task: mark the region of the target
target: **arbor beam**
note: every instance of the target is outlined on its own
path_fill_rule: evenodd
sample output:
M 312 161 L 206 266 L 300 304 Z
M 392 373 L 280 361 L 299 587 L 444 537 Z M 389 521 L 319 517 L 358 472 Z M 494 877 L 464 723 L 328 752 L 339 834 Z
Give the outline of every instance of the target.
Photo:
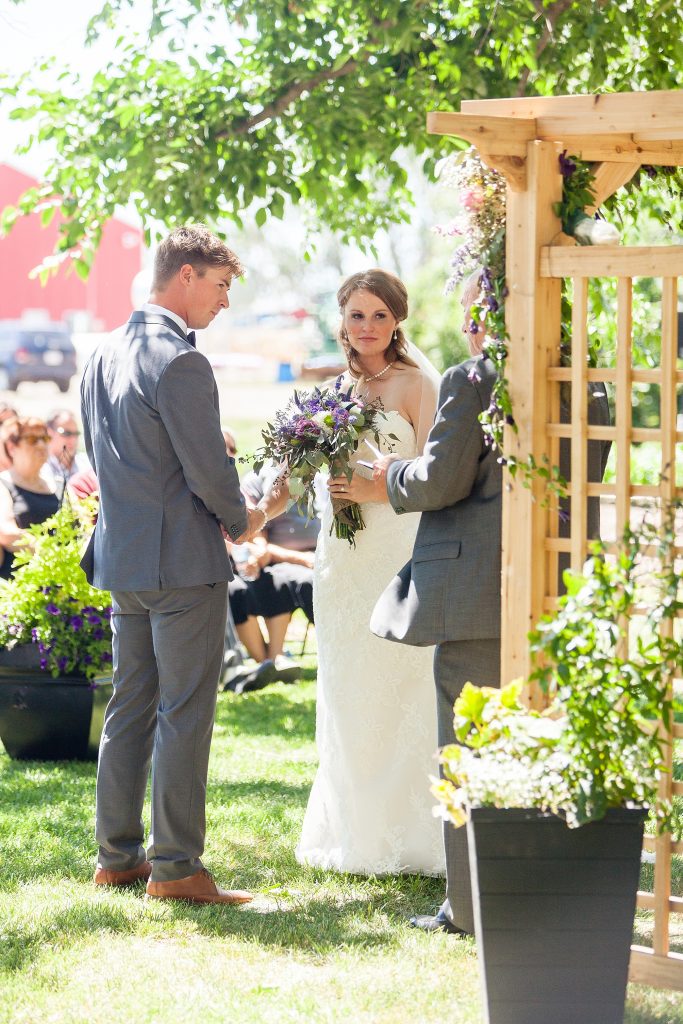
M 592 168 L 594 176 L 592 187 L 595 194 L 595 202 L 593 206 L 586 208 L 586 213 L 592 215 L 602 204 L 609 197 L 632 178 L 639 168 L 641 162 L 637 161 L 631 164 L 605 161 L 598 164 Z
M 683 276 L 683 246 L 572 246 L 541 246 L 539 275 L 543 278 L 588 277 L 677 277 Z
M 536 123 L 533 118 L 529 119 L 493 116 L 473 116 L 461 113 L 436 111 L 427 113 L 427 129 L 429 133 L 452 135 L 465 139 L 475 145 L 482 152 L 527 158 L 527 142 L 536 139 Z
M 500 116 L 508 118 L 536 119 L 541 138 L 561 138 L 564 133 L 578 136 L 623 133 L 662 139 L 683 140 L 683 90 L 663 90 L 647 92 L 598 94 L 575 96 L 526 97 L 462 101 L 461 113 L 480 116 Z

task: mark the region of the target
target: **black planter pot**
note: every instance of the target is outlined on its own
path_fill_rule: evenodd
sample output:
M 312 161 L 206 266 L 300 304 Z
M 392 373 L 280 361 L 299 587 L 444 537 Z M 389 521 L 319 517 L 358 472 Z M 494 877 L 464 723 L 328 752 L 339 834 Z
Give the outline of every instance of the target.
M 645 810 L 611 809 L 603 820 L 570 830 L 560 818 L 532 810 L 475 808 L 468 827 L 476 938 L 482 973 L 486 1024 L 622 1024 L 639 875 Z
M 38 668 L 40 656 L 35 645 L 26 645 L 10 650 L 0 649 L 0 737 L 10 757 L 17 759 L 60 760 L 96 760 L 97 756 L 105 709 L 112 692 L 111 676 L 100 676 L 91 681 L 82 676 L 54 677 Z

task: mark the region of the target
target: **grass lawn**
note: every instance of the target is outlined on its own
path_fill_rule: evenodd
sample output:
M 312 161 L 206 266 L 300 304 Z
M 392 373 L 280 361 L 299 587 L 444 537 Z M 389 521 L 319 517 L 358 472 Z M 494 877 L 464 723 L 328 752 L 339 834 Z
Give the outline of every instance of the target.
M 5 1024 L 190 1024 L 218 1022 L 407 1022 L 481 1023 L 475 943 L 418 933 L 406 924 L 410 912 L 430 912 L 440 900 L 443 881 L 414 877 L 380 879 L 330 875 L 297 866 L 293 852 L 315 766 L 314 726 L 315 654 L 307 654 L 305 680 L 240 697 L 220 694 L 209 778 L 207 864 L 222 884 L 249 888 L 258 894 L 253 904 L 242 908 L 200 907 L 145 902 L 142 891 L 97 890 L 92 884 L 95 765 L 15 762 L 0 753 L 0 1023 Z M 630 1024 L 683 1024 L 682 995 L 631 986 L 626 1021 Z

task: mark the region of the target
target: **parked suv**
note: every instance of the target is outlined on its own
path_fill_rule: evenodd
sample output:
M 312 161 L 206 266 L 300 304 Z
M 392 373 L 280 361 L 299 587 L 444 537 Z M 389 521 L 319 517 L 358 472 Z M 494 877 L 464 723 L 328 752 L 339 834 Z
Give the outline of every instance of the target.
M 71 379 L 77 372 L 76 351 L 67 327 L 60 323 L 50 323 L 31 325 L 21 321 L 0 321 L 0 390 L 15 390 L 20 382 L 53 381 L 62 393 L 69 390 Z

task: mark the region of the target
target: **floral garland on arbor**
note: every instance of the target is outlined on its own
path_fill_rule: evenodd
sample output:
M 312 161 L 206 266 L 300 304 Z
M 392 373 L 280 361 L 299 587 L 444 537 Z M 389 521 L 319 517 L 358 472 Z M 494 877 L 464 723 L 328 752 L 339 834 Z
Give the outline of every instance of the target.
M 544 478 L 549 489 L 559 496 L 566 492 L 566 484 L 557 467 L 551 466 L 546 457 L 540 466 L 531 453 L 522 461 L 504 450 L 505 426 L 517 431 L 505 370 L 508 336 L 505 323 L 505 301 L 507 294 L 505 259 L 506 210 L 506 183 L 503 175 L 487 166 L 473 147 L 446 158 L 439 169 L 439 182 L 459 192 L 462 213 L 449 224 L 434 229 L 440 235 L 465 239 L 456 248 L 450 261 L 451 272 L 445 287 L 447 293 L 452 292 L 465 278 L 478 272 L 479 297 L 469 310 L 468 330 L 473 336 L 483 330 L 485 320 L 487 335 L 482 357 L 490 359 L 495 366 L 497 377 L 489 407 L 480 416 L 487 444 L 498 449 L 500 461 L 514 478 L 518 474 L 524 486 L 530 486 L 533 476 Z M 563 179 L 563 198 L 553 207 L 565 231 L 575 237 L 580 244 L 603 244 L 619 241 L 619 232 L 608 223 L 588 216 L 583 210 L 594 203 L 593 174 L 588 166 L 570 157 L 565 150 L 558 159 Z M 567 317 L 563 314 L 562 349 L 566 357 L 570 350 L 570 336 L 567 329 Z

